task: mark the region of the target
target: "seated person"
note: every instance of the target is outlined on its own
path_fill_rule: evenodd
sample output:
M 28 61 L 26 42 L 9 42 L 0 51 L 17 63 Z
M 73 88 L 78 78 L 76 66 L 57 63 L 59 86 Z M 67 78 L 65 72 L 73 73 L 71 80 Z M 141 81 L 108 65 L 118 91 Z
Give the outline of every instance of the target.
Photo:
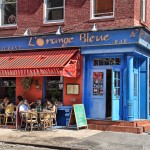
M 21 105 L 19 107 L 19 113 L 22 112 L 30 110 L 30 106 L 27 100 L 23 100 Z
M 47 110 L 50 110 L 52 112 L 56 112 L 56 107 L 54 103 L 52 102 L 54 101 L 46 100 L 45 105 L 45 107 L 43 107 Z
M 17 98 L 19 102 L 18 106 L 20 106 L 23 102 L 23 97 L 21 96 L 17 96 Z
M 0 112 L 3 113 L 5 113 L 5 109 L 8 105 L 12 104 L 13 105 L 10 101 L 11 100 L 7 97 L 6 96 L 1 104 L 1 108 Z

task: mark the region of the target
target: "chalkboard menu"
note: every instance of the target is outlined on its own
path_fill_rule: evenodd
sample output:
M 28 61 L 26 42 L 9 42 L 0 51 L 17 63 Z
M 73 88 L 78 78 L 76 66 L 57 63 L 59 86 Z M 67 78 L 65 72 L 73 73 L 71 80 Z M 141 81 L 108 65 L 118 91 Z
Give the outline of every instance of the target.
M 72 125 L 76 124 L 77 128 L 83 127 L 87 127 L 87 121 L 85 113 L 84 105 L 82 104 L 74 104 L 72 109 L 69 122 L 69 126 Z

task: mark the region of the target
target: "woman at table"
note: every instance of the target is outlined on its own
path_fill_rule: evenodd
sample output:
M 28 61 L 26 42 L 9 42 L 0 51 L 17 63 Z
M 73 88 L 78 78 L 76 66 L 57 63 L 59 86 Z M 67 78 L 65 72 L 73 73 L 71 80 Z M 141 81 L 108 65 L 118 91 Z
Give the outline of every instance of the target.
M 47 110 L 50 110 L 52 112 L 56 112 L 56 107 L 54 103 L 52 103 L 54 102 L 46 99 L 45 103 L 45 107 L 43 107 Z
M 1 104 L 0 114 L 1 113 L 5 113 L 5 109 L 10 103 L 11 105 L 10 99 L 7 97 L 6 96 Z

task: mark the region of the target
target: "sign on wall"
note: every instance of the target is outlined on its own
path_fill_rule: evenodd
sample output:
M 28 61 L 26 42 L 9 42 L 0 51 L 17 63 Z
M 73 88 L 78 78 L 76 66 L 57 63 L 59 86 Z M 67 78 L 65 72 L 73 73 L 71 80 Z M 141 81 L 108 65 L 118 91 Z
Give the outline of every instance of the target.
M 140 31 L 142 29 L 138 28 L 133 28 L 135 29 L 129 29 L 111 30 L 103 31 L 89 32 L 75 33 L 71 33 L 59 35 L 50 34 L 46 35 L 30 36 L 3 38 L 0 39 L 0 51 L 11 51 L 26 50 L 45 49 L 61 48 L 74 47 L 79 47 L 94 46 L 109 45 L 128 44 L 133 43 L 137 43 L 139 39 Z

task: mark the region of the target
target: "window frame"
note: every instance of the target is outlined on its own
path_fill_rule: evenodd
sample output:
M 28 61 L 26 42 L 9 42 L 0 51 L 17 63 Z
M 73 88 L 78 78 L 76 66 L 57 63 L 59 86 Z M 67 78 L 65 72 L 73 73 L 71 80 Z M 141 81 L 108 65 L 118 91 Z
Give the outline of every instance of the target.
M 140 17 L 141 21 L 145 22 L 146 20 L 146 0 L 140 0 Z
M 3 9 L 2 8 L 4 4 L 2 3 L 4 2 L 0 1 L 0 27 L 13 27 L 17 26 L 17 22 L 18 18 L 17 20 L 18 8 L 17 10 L 18 6 L 18 0 L 16 0 L 16 23 L 14 24 L 4 24 L 4 18 L 2 16 L 3 11 L 2 13 Z M 15 3 L 13 2 L 7 2 L 10 3 Z
M 91 0 L 91 19 L 101 19 L 114 18 L 115 10 L 115 0 L 113 0 L 113 15 L 111 16 L 104 16 L 98 17 L 94 17 L 94 1 L 96 0 Z
M 57 20 L 49 20 L 45 19 L 47 18 L 47 0 L 44 0 L 44 14 L 43 19 L 44 17 L 43 22 L 44 24 L 55 23 L 60 23 L 64 22 L 65 14 L 65 0 L 63 0 L 63 7 L 54 7 L 57 8 L 63 8 L 63 19 Z M 52 9 L 54 9 L 53 7 Z

